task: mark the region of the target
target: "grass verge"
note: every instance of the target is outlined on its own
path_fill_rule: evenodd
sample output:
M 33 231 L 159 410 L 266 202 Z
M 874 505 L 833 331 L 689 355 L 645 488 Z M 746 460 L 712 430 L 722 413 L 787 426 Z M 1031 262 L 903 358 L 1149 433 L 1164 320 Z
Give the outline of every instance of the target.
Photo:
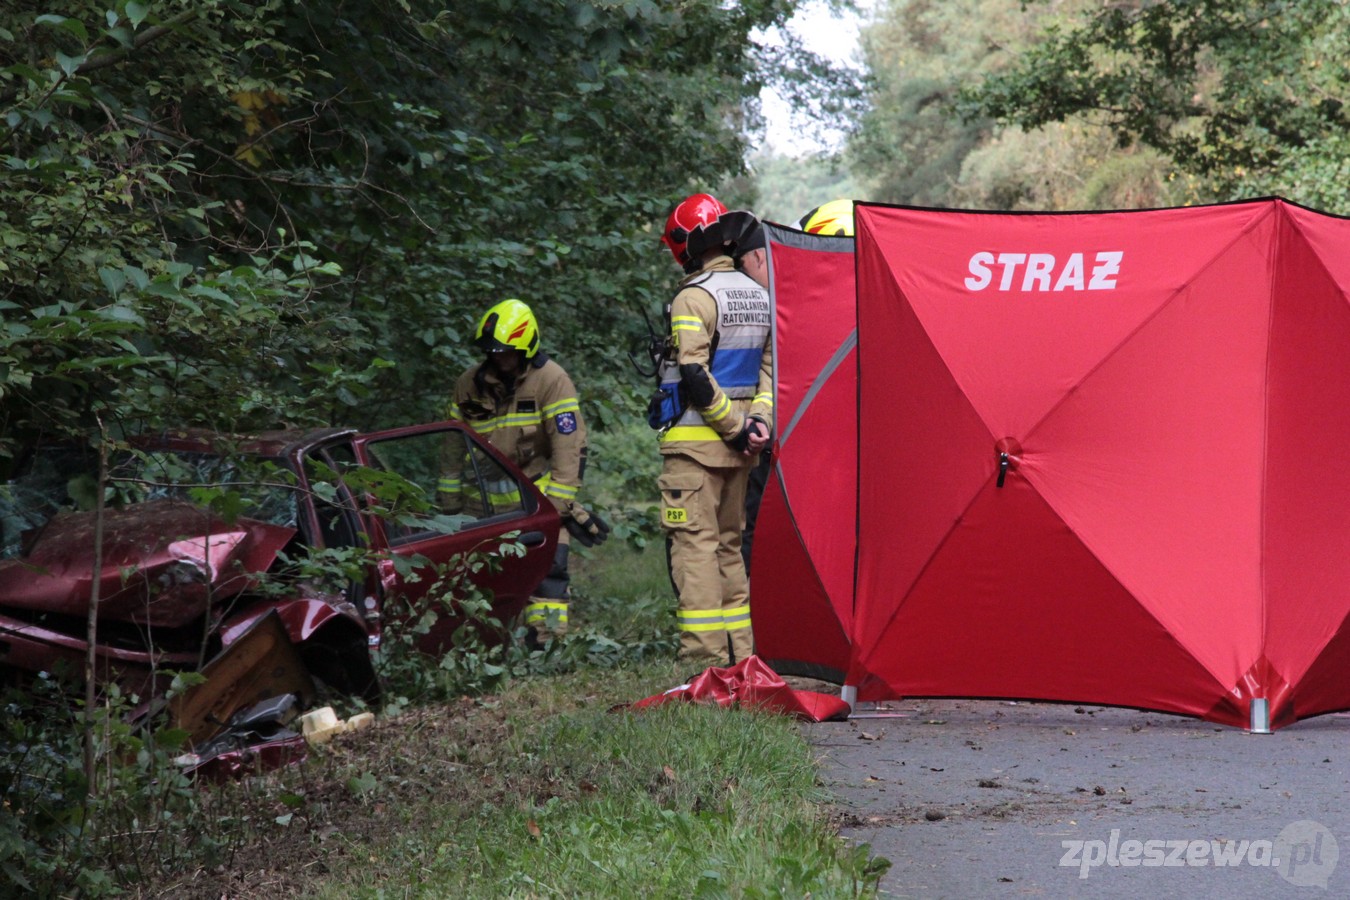
M 133 732 L 115 695 L 104 712 L 99 791 L 85 798 L 76 714 L 55 682 L 33 696 L 0 695 L 0 782 L 8 787 L 0 812 L 0 893 L 48 897 L 126 894 L 187 899 L 228 897 L 851 897 L 872 895 L 888 863 L 836 838 L 801 726 L 782 716 L 681 704 L 634 713 L 624 705 L 672 687 L 691 673 L 675 662 L 676 630 L 664 552 L 656 541 L 639 549 L 617 542 L 576 556 L 572 629 L 566 641 L 533 652 L 518 644 L 467 644 L 437 660 L 413 655 L 392 670 L 390 702 L 372 727 L 311 750 L 304 763 L 221 785 L 191 784 L 172 761 L 181 736 Z
M 230 818 L 248 820 L 257 839 L 217 865 L 158 886 L 160 896 L 456 897 L 854 897 L 871 895 L 887 863 L 838 839 L 826 819 L 809 748 L 795 722 L 778 716 L 681 704 L 635 713 L 612 707 L 671 687 L 677 670 L 665 660 L 629 668 L 514 681 L 499 695 L 404 713 L 334 743 L 300 768 L 214 791 L 211 802 Z

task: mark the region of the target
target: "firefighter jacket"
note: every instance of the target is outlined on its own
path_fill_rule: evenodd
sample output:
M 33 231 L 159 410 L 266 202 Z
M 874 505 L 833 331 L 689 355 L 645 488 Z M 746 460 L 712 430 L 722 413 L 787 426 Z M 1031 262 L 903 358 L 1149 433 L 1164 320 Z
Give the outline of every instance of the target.
M 514 378 L 502 379 L 488 363 L 482 363 L 467 370 L 457 380 L 448 415 L 465 421 L 532 479 L 561 513 L 576 499 L 582 481 L 587 439 L 575 385 L 562 367 L 541 352 Z M 454 495 L 463 486 L 460 477 L 462 466 L 449 459 L 444 462 L 438 491 L 443 495 Z
M 674 351 L 688 408 L 661 437 L 662 454 L 683 454 L 706 466 L 735 467 L 754 465 L 755 460 L 726 443 L 740 434 L 749 415 L 754 415 L 773 429 L 771 307 L 768 291 L 736 269 L 730 256 L 718 256 L 707 262 L 699 272 L 685 279 L 671 305 L 671 325 Z

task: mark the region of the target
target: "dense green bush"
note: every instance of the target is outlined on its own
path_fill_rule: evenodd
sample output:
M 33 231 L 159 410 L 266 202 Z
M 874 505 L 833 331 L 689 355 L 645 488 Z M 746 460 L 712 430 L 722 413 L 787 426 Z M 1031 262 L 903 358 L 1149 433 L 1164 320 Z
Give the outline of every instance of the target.
M 400 424 L 442 416 L 454 376 L 474 358 L 467 337 L 483 309 L 509 295 L 536 306 L 547 352 L 556 353 L 578 380 L 594 430 L 621 427 L 641 411 L 645 386 L 632 378 L 623 352 L 643 331 L 641 309 L 655 312 L 677 274 L 655 233 L 675 199 L 742 171 L 746 129 L 755 126 L 760 84 L 787 78 L 796 96 L 843 97 L 848 86 L 798 46 L 759 45 L 755 30 L 786 20 L 795 0 L 656 2 L 468 0 L 450 9 L 427 0 L 345 0 L 317 5 L 301 0 L 75 0 L 49 12 L 31 2 L 0 10 L 0 330 L 0 478 L 26 449 L 50 433 L 186 425 L 245 431 L 291 423 Z
M 0 813 L 0 894 L 44 897 L 99 896 L 139 882 L 177 864 L 214 862 L 218 848 L 215 834 L 196 830 L 197 799 L 192 784 L 173 761 L 186 734 L 178 730 L 137 728 L 127 723 L 137 703 L 112 688 L 92 718 L 95 740 L 92 744 L 98 785 L 90 786 L 85 758 L 87 722 L 82 709 L 71 702 L 66 686 L 42 676 L 21 690 L 9 687 L 0 698 L 4 711 L 0 745 L 0 794 L 5 798 Z

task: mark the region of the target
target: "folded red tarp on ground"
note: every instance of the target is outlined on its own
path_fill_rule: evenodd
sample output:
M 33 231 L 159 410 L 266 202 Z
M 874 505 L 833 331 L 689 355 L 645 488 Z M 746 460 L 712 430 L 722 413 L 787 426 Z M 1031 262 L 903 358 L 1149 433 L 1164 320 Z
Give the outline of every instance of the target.
M 737 705 L 786 714 L 808 721 L 819 722 L 848 718 L 849 705 L 838 697 L 815 692 L 795 690 L 757 656 L 752 656 L 733 666 L 709 668 L 686 684 L 631 704 L 632 709 L 650 708 L 674 701 L 713 703 L 724 707 Z

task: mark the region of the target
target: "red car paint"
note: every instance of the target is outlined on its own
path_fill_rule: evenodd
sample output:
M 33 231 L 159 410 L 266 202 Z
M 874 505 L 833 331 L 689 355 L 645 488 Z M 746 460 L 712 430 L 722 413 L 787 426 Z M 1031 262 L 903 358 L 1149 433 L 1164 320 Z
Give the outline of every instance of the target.
M 244 519 L 230 525 L 200 508 L 169 500 L 158 500 L 104 511 L 99 610 L 100 618 L 174 629 L 200 617 L 209 595 L 233 596 L 255 584 L 257 574 L 266 570 L 297 530 Z M 96 512 L 79 512 L 55 516 L 38 534 L 23 559 L 0 560 L 0 598 L 5 606 L 81 617 L 87 613 L 94 563 Z
M 410 583 L 386 559 L 422 557 L 436 563 L 510 539 L 525 545 L 523 556 L 505 558 L 498 572 L 483 572 L 478 586 L 494 592 L 494 613 L 505 622 L 521 608 L 552 563 L 560 522 L 554 508 L 528 479 L 462 423 L 444 422 L 362 435 L 348 429 L 271 432 L 243 439 L 188 430 L 137 440 L 141 451 L 211 460 L 239 456 L 271 462 L 293 478 L 293 520 L 280 525 L 242 516 L 231 522 L 180 499 L 157 499 L 104 510 L 99 595 L 98 676 L 146 691 L 158 670 L 194 669 L 238 637 L 257 619 L 274 609 L 313 674 L 340 690 L 374 696 L 379 690 L 369 653 L 380 643 L 385 605 L 399 593 L 417 607 L 430 580 Z M 93 583 L 96 513 L 64 511 L 24 537 L 20 556 L 0 561 L 0 669 L 39 672 L 63 662 L 81 672 L 86 651 L 85 620 Z M 335 492 L 316 492 L 311 475 L 315 463 L 339 473 L 361 463 L 385 469 L 387 458 L 412 467 L 401 474 L 434 496 L 435 450 L 452 432 L 519 483 L 520 509 L 465 523 L 452 535 L 402 524 L 396 533 L 371 511 L 371 501 L 338 479 Z M 294 554 L 298 544 L 318 548 L 367 546 L 386 561 L 373 564 L 363 580 L 337 592 L 301 583 L 281 597 L 256 595 L 260 575 L 277 563 L 279 553 Z M 442 647 L 459 621 L 447 614 L 423 646 L 431 651 Z

